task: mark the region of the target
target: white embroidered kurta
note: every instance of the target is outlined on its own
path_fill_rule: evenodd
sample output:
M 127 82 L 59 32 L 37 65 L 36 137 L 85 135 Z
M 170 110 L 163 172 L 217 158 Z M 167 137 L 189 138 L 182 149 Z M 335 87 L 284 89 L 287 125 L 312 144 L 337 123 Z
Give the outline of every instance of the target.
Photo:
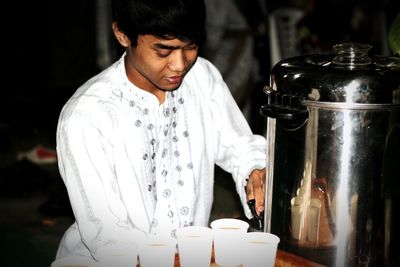
M 81 86 L 65 105 L 61 113 L 57 130 L 57 151 L 60 172 L 68 191 L 76 221 L 65 233 L 59 247 L 56 259 L 80 257 L 104 267 L 112 254 L 118 253 L 128 266 L 137 260 L 132 252 L 144 234 L 174 234 L 174 229 L 188 225 L 208 225 L 213 199 L 214 163 L 232 174 L 246 214 L 250 219 L 251 213 L 247 206 L 244 188 L 246 178 L 254 168 L 265 168 L 266 160 L 265 151 L 266 145 L 264 137 L 252 134 L 251 130 L 217 69 L 208 61 L 199 57 L 179 88 L 172 92 L 167 92 L 166 101 L 161 105 L 155 96 L 138 88 L 128 81 L 122 56 L 120 60 Z

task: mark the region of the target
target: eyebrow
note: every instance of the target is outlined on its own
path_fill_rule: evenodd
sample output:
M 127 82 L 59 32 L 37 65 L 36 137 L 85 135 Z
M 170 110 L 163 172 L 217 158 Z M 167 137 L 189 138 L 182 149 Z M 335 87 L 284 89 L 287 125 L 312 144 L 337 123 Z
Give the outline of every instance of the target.
M 162 44 L 161 43 L 157 43 L 153 45 L 156 46 L 154 47 L 161 49 L 173 50 L 181 48 L 178 46 L 174 46 Z
M 154 46 L 156 48 L 161 49 L 174 50 L 182 48 L 181 46 L 175 46 L 159 43 L 155 43 Z M 196 45 L 194 44 L 196 43 L 193 42 L 189 43 L 190 44 L 183 46 L 185 47 L 193 45 Z

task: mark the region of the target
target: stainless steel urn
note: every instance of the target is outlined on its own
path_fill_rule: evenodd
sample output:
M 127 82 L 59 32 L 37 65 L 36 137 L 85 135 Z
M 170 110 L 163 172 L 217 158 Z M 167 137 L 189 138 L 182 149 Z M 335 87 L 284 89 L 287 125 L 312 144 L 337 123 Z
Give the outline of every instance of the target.
M 266 203 L 264 231 L 271 232 L 279 236 L 281 240 L 279 248 L 327 266 L 400 266 L 400 58 L 370 55 L 370 46 L 365 44 L 345 43 L 334 46 L 335 54 L 301 56 L 284 59 L 272 68 L 269 85 L 264 88 L 266 95 L 265 105 L 260 108 L 260 113 L 267 118 L 267 164 Z

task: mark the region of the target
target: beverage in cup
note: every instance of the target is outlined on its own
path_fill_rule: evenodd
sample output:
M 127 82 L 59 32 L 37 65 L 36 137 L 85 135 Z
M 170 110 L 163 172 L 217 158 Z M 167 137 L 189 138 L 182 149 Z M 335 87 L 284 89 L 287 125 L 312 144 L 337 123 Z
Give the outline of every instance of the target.
M 243 255 L 242 244 L 244 237 L 248 230 L 249 224 L 243 220 L 231 218 L 221 218 L 223 219 L 218 219 L 211 222 L 211 227 L 213 230 L 214 239 L 214 243 L 215 263 L 220 266 L 227 267 L 232 267 L 241 266 L 243 259 Z
M 176 240 L 172 238 L 168 237 L 162 237 L 150 236 L 140 242 L 139 249 L 139 261 L 141 267 L 172 267 L 174 266 L 176 247 Z
M 213 234 L 212 229 L 208 227 L 198 226 L 190 226 L 178 229 L 177 229 L 176 233 L 178 246 L 179 259 L 181 267 L 209 267 L 211 262 L 212 247 L 213 241 Z
M 277 246 L 280 240 L 279 237 L 273 234 L 264 232 L 250 232 L 245 234 L 244 238 L 243 249 L 243 267 L 272 267 L 275 265 Z

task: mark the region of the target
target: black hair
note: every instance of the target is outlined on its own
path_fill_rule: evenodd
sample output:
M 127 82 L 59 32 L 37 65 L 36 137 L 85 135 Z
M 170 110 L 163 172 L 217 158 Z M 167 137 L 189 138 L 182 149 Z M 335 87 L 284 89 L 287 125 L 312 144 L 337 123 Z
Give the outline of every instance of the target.
M 130 40 L 133 46 L 137 46 L 137 39 L 139 35 L 150 34 L 165 39 L 170 39 L 177 38 L 183 41 L 188 41 L 200 45 L 205 41 L 206 35 L 205 25 L 206 15 L 204 0 L 113 0 L 112 5 L 112 20 L 117 23 L 119 30 L 125 34 Z

